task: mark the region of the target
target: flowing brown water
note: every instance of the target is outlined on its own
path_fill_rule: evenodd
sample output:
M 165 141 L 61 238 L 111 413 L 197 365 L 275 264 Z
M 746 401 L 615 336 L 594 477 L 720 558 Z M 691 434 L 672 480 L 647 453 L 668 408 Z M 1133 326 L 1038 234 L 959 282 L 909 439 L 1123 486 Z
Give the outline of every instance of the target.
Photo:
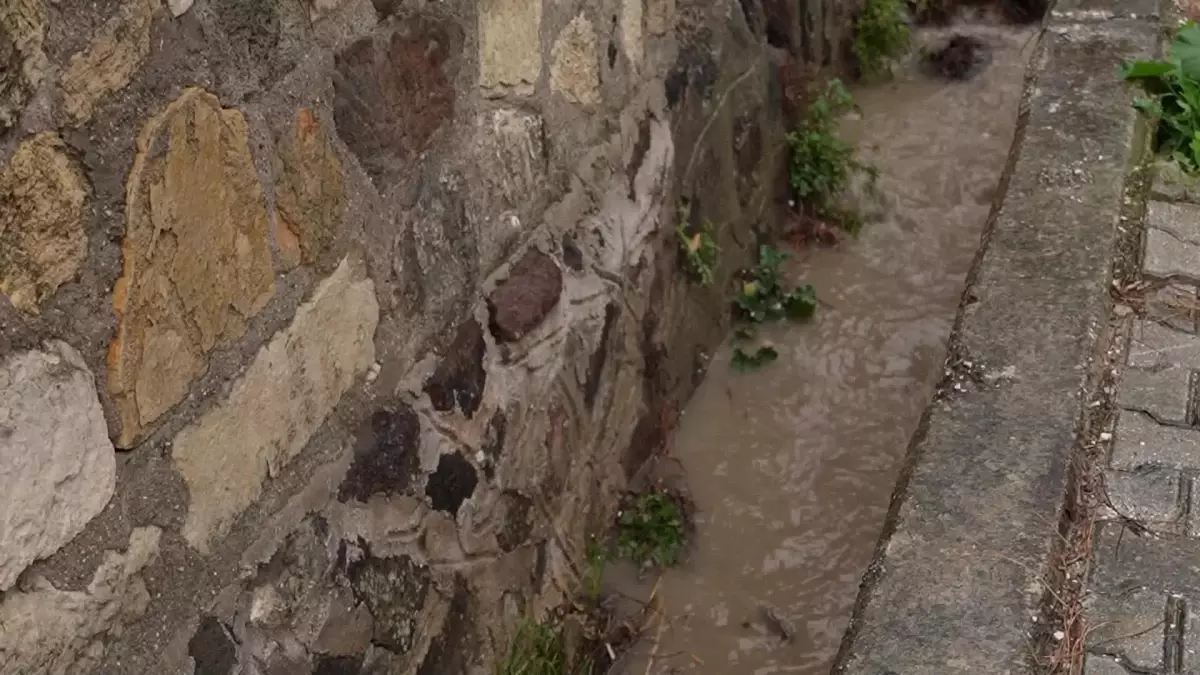
M 979 27 L 968 30 L 992 47 L 992 62 L 972 80 L 952 82 L 913 73 L 892 83 L 855 92 L 863 114 L 844 124 L 843 132 L 879 170 L 884 209 L 882 222 L 869 223 L 858 239 L 799 257 L 788 272 L 815 285 L 824 305 L 810 324 L 774 326 L 764 332 L 779 350 L 779 359 L 753 374 L 731 372 L 728 345 L 723 347 L 683 416 L 674 449 L 697 507 L 696 543 L 687 562 L 663 576 L 656 591 L 669 618 L 652 649 L 657 654 L 649 668 L 643 655 L 629 672 L 707 674 L 828 673 L 847 624 L 862 575 L 871 559 L 906 448 L 940 376 L 950 328 L 1013 138 L 1031 32 Z M 796 629 L 790 642 L 783 642 L 764 619 L 765 606 Z

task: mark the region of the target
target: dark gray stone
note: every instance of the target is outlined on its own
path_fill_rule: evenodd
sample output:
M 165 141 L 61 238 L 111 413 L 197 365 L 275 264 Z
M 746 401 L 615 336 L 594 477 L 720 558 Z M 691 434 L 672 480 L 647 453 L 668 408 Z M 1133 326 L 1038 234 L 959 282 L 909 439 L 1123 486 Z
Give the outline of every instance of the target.
M 1157 25 L 1115 20 L 1099 26 L 1050 23 L 1035 61 L 1038 85 L 1028 92 L 1028 116 L 1008 187 L 969 292 L 977 301 L 964 309 L 957 332 L 963 352 L 996 368 L 1012 367 L 1023 375 L 1005 386 L 963 395 L 933 409 L 911 456 L 914 460 L 892 527 L 865 585 L 855 628 L 843 649 L 842 672 L 853 675 L 876 675 L 887 668 L 906 675 L 937 675 L 1028 672 L 1031 618 L 1040 611 L 1042 570 L 1057 534 L 1056 516 L 1062 503 L 1067 460 L 1082 407 L 1080 393 L 1099 329 L 1108 320 L 1108 278 L 1137 118 L 1124 85 L 1113 74 L 1121 60 L 1154 56 Z M 1041 177 L 1061 168 L 1078 169 L 1088 179 L 1048 189 Z
M 407 404 L 399 404 L 395 411 L 386 409 L 375 412 L 367 423 L 359 430 L 355 457 L 338 490 L 338 499 L 343 502 L 353 499 L 362 502 L 368 501 L 373 494 L 398 495 L 406 493 L 419 471 L 420 424 L 417 414 Z
M 462 503 L 472 495 L 478 482 L 478 476 L 475 467 L 458 452 L 441 455 L 436 472 L 429 476 L 426 491 L 434 509 L 455 515 Z
M 395 653 L 406 654 L 414 646 L 419 628 L 418 616 L 431 590 L 431 573 L 427 566 L 415 564 L 408 556 L 380 558 L 369 556 L 350 565 L 347 574 L 355 596 L 367 605 L 374 620 L 374 643 Z
M 196 632 L 189 643 L 189 653 L 195 664 L 195 675 L 230 675 L 237 663 L 237 649 L 228 631 L 216 617 L 204 616 L 201 620 Z
M 424 389 L 436 410 L 445 412 L 457 408 L 469 419 L 473 417 L 482 399 L 486 378 L 483 362 L 486 346 L 482 329 L 477 321 L 470 319 L 461 325 L 439 364 L 427 382 Z

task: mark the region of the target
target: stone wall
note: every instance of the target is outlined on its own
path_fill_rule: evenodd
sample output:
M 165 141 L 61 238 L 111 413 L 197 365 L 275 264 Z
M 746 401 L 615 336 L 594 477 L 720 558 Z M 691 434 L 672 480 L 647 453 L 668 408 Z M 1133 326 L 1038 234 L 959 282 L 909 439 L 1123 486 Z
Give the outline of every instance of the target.
M 574 585 L 585 536 L 604 527 L 630 474 L 668 438 L 674 418 L 726 328 L 724 287 L 755 241 L 778 217 L 784 99 L 795 90 L 800 61 L 840 68 L 848 4 L 764 0 L 554 0 L 0 0 L 0 674 L 485 673 L 518 616 L 555 606 Z M 688 285 L 676 259 L 677 206 L 686 198 L 693 218 L 715 222 L 725 255 L 713 288 Z

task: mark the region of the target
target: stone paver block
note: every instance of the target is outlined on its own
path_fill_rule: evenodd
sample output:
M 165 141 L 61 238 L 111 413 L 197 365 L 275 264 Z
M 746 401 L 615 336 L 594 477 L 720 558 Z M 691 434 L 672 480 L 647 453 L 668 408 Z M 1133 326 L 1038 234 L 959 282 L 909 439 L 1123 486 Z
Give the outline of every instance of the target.
M 1198 318 L 1200 318 L 1200 297 L 1195 286 L 1184 283 L 1171 282 L 1157 288 L 1147 289 L 1143 298 L 1142 308 L 1147 318 L 1175 330 L 1193 334 L 1198 333 Z
M 1144 270 L 1149 275 L 1162 278 L 1181 277 L 1192 279 L 1200 278 L 1200 207 L 1189 204 L 1179 204 L 1157 201 L 1148 202 L 1146 221 L 1147 225 Z
M 1130 340 L 1130 346 L 1128 360 L 1130 367 L 1145 369 L 1160 369 L 1174 365 L 1181 365 L 1200 370 L 1200 337 L 1174 330 L 1153 321 L 1138 321 L 1134 325 Z
M 1087 656 L 1084 669 L 1084 675 L 1129 675 L 1129 671 L 1122 665 L 1112 657 L 1104 656 Z
M 1200 246 L 1179 239 L 1167 231 L 1149 227 L 1146 232 L 1146 244 L 1144 264 L 1144 272 L 1152 277 L 1163 278 L 1181 277 L 1190 278 L 1200 278 Z
M 1181 241 L 1195 245 L 1200 245 L 1200 206 L 1188 204 L 1180 204 L 1158 201 L 1150 201 L 1147 206 L 1146 222 L 1148 227 L 1164 231 Z
M 1176 469 L 1200 468 L 1200 430 L 1159 424 L 1146 415 L 1126 410 L 1121 416 L 1117 427 L 1111 465 L 1114 469 L 1129 470 L 1149 466 L 1171 467 Z
M 1108 594 L 1108 589 L 1097 589 L 1098 593 L 1085 607 L 1089 621 L 1090 630 L 1087 637 L 1088 652 L 1121 657 L 1138 672 L 1153 671 L 1158 672 L 1163 666 L 1165 630 L 1164 620 L 1167 598 L 1161 591 L 1137 588 L 1130 591 Z
M 1157 530 L 1163 530 L 1170 526 L 1181 525 L 1186 517 L 1186 502 L 1182 499 L 1180 473 L 1176 471 L 1158 469 L 1140 472 L 1106 471 L 1105 484 L 1109 500 L 1116 509 L 1115 513 L 1106 506 L 1100 518 L 1114 521 L 1119 515 L 1137 520 Z
M 1181 367 L 1168 367 L 1164 369 L 1148 370 L 1132 368 L 1127 370 L 1118 392 L 1118 401 L 1121 408 L 1146 412 L 1159 421 L 1185 423 L 1188 419 L 1189 384 L 1191 371 Z
M 1168 537 L 1145 534 L 1141 536 L 1119 523 L 1105 522 L 1098 525 L 1093 544 L 1093 571 L 1090 586 L 1091 591 L 1102 594 L 1143 587 L 1164 593 L 1181 593 L 1188 597 L 1200 597 L 1200 541 L 1182 537 Z

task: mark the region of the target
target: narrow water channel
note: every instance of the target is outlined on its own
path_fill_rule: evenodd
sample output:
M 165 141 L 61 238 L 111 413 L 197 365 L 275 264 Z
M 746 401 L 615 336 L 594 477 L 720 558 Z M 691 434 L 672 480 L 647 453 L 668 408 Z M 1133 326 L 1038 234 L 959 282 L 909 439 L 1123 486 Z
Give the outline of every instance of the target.
M 884 520 L 902 458 L 941 373 L 949 331 L 1013 138 L 1027 60 L 1034 48 L 1031 30 L 958 26 L 954 30 L 977 36 L 991 48 L 991 62 L 971 80 L 951 81 L 924 75 L 915 67 L 892 83 L 854 91 L 863 113 L 845 122 L 843 132 L 881 172 L 883 221 L 868 224 L 860 236 L 832 249 L 814 250 L 796 257 L 788 273 L 815 285 L 824 305 L 810 324 L 777 326 L 767 332 L 780 358 L 754 374 L 731 371 L 728 345 L 722 348 L 683 416 L 674 449 L 697 507 L 696 543 L 686 563 L 662 576 L 656 591 L 666 617 L 652 651 L 628 672 L 767 675 L 771 673 L 828 674 Z M 765 616 L 767 609 L 795 631 L 787 642 Z

